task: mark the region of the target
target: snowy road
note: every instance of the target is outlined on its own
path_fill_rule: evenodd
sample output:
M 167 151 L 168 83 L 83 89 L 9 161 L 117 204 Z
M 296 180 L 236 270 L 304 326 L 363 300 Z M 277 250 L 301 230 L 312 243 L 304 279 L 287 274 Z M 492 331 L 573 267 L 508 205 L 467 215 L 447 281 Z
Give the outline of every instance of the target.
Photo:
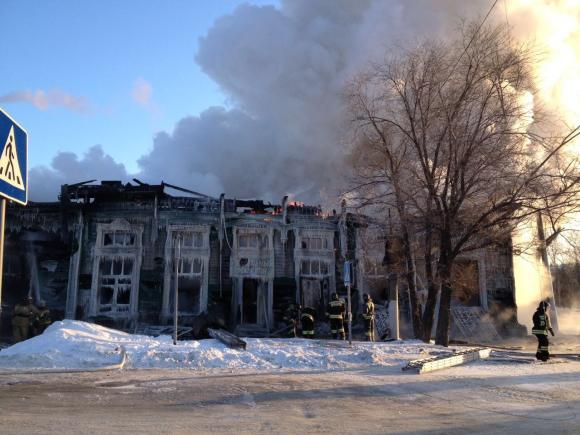
M 220 370 L 205 373 L 189 370 L 137 370 L 103 373 L 0 375 L 0 402 L 2 433 L 307 433 L 311 432 L 356 433 L 440 433 L 444 434 L 499 433 L 521 434 L 540 433 L 580 433 L 580 363 L 570 363 L 539 366 L 535 375 L 476 370 L 480 363 L 425 375 L 403 374 L 382 368 L 281 373 L 230 373 Z
M 412 359 L 448 353 L 453 350 L 414 341 L 383 343 L 354 343 L 350 348 L 343 342 L 294 339 L 248 339 L 248 351 L 233 350 L 214 340 L 181 342 L 175 347 L 168 337 L 154 338 L 129 334 L 78 321 L 56 322 L 42 335 L 0 351 L 0 433 L 300 433 L 417 433 L 440 434 L 505 433 L 513 434 L 580 433 L 580 361 L 577 357 L 559 358 L 552 364 L 537 363 L 533 358 L 533 337 L 522 339 L 520 351 L 492 351 L 492 358 L 422 375 L 402 372 L 400 368 Z M 127 351 L 127 369 L 121 371 L 61 373 L 68 370 L 89 369 L 118 362 L 120 347 Z M 556 337 L 555 352 L 580 354 L 579 337 Z M 58 373 L 37 372 L 46 369 L 62 371 Z

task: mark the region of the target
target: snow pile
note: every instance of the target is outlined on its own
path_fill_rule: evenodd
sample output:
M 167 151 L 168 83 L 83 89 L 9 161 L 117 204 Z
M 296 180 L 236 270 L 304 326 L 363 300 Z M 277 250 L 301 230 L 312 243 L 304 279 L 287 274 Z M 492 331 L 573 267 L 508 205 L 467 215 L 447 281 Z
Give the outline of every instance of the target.
M 121 346 L 127 351 L 127 368 L 176 368 L 199 369 L 217 368 L 236 369 L 334 369 L 374 365 L 399 369 L 408 360 L 451 351 L 417 341 L 382 343 L 355 343 L 349 348 L 346 342 L 296 339 L 246 339 L 247 351 L 231 349 L 217 340 L 181 341 L 174 345 L 170 336 L 153 337 L 129 334 L 90 323 L 78 321 L 64 320 L 53 324 L 41 335 L 14 345 L 0 352 L 0 369 L 27 369 L 50 368 L 75 369 L 92 368 L 119 363 Z

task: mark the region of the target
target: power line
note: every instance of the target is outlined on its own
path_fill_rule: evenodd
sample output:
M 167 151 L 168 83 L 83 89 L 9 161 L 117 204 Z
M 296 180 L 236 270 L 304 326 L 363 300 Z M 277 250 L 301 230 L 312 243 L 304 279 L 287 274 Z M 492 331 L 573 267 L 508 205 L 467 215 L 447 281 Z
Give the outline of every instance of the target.
M 450 79 L 462 58 L 469 48 L 475 39 L 481 29 L 494 8 L 499 0 L 495 0 L 482 21 L 477 28 L 473 34 L 469 42 L 457 60 L 455 64 L 451 70 L 448 77 L 445 79 L 441 85 L 441 89 L 446 83 Z

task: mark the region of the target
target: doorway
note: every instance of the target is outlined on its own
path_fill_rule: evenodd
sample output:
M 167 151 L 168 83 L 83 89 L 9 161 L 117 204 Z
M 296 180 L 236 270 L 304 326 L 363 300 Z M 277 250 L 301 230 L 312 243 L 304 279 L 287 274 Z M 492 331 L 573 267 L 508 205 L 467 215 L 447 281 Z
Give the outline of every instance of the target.
M 321 280 L 316 278 L 302 278 L 302 292 L 301 303 L 303 307 L 309 307 L 317 309 L 319 308 L 321 303 L 322 297 L 322 291 Z
M 258 300 L 259 281 L 257 279 L 249 278 L 243 278 L 242 295 L 242 315 L 241 324 L 257 324 Z
M 178 299 L 178 310 L 180 315 L 197 315 L 200 313 L 201 301 L 201 280 L 199 277 L 183 276 L 179 276 L 178 283 L 179 298 Z M 175 281 L 171 276 L 170 285 L 171 290 L 169 296 L 169 309 L 172 314 L 174 311 Z

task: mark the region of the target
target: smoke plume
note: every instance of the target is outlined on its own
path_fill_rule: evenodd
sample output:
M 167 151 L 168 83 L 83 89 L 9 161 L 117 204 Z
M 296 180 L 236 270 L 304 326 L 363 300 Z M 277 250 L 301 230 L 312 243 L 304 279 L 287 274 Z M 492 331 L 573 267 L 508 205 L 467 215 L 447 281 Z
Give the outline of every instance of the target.
M 341 142 L 344 120 L 341 115 L 342 99 L 341 93 L 346 80 L 369 60 L 383 54 L 387 43 L 416 35 L 416 29 L 435 32 L 449 17 L 448 12 L 462 2 L 447 2 L 448 10 L 433 2 L 413 2 L 347 1 L 285 1 L 280 8 L 242 5 L 231 14 L 218 19 L 205 37 L 200 40 L 196 61 L 232 100 L 233 109 L 210 108 L 199 116 L 181 120 L 172 135 L 162 134 L 155 139 L 153 151 L 139 161 L 143 173 L 152 179 L 165 177 L 168 157 L 177 183 L 191 185 L 192 173 L 213 176 L 220 185 L 207 187 L 211 193 L 218 193 L 218 187 L 229 195 L 241 197 L 260 197 L 277 200 L 287 193 L 306 201 L 324 201 L 335 196 L 345 172 L 342 159 L 345 151 Z
M 381 60 L 389 46 L 413 44 L 426 37 L 436 38 L 453 32 L 461 18 L 482 18 L 491 6 L 491 1 L 432 0 L 410 1 L 400 0 L 293 0 L 282 2 L 281 7 L 241 5 L 232 13 L 218 19 L 200 41 L 195 60 L 229 97 L 228 107 L 210 107 L 199 115 L 180 119 L 172 133 L 163 132 L 154 137 L 152 151 L 138 159 L 140 170 L 138 177 L 152 183 L 165 181 L 214 195 L 224 192 L 231 197 L 257 197 L 277 201 L 285 194 L 292 195 L 303 201 L 318 203 L 335 199 L 345 173 L 343 162 L 345 148 L 341 140 L 346 122 L 341 111 L 343 86 L 348 79 L 371 61 Z M 64 166 L 43 169 L 32 173 L 37 187 L 58 180 L 79 181 L 74 172 L 80 161 L 72 159 L 70 171 Z M 112 171 L 119 170 L 117 163 L 109 162 Z M 100 174 L 91 171 L 89 178 L 99 178 Z M 503 9 L 493 13 L 504 18 Z M 42 192 L 32 189 L 33 198 Z

